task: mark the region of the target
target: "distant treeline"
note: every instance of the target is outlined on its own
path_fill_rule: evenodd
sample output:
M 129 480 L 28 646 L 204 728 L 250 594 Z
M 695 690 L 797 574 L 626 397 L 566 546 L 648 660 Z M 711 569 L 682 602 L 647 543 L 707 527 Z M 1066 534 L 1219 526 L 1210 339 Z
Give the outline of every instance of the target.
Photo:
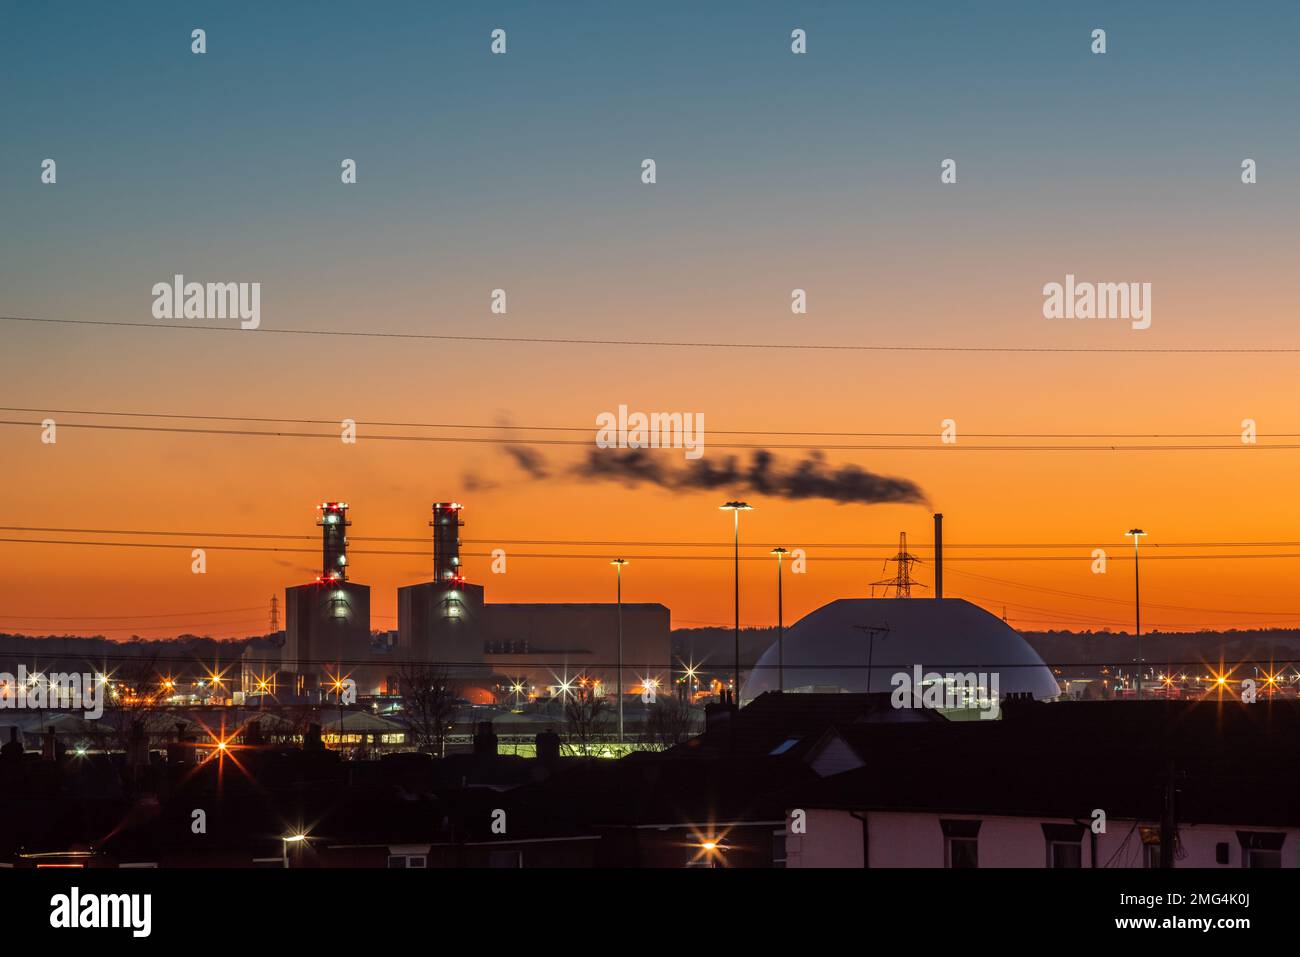
M 250 642 L 267 643 L 270 638 L 256 637 L 233 639 L 221 639 L 187 634 L 171 638 L 114 640 L 101 636 L 29 636 L 0 633 L 0 672 L 7 662 L 19 661 L 45 669 L 84 668 L 98 666 L 111 670 L 114 663 L 125 659 L 156 660 L 175 665 L 190 660 L 210 666 L 218 661 L 223 665 L 236 662 Z
M 1300 629 L 1262 629 L 1183 632 L 1152 631 L 1141 635 L 1142 658 L 1155 667 L 1164 662 L 1186 666 L 1199 662 L 1217 667 L 1221 660 L 1229 664 L 1248 661 L 1260 664 L 1300 664 Z M 1099 631 L 1050 631 L 1021 633 L 1048 664 L 1087 663 L 1092 664 L 1125 663 L 1136 658 L 1137 641 L 1132 633 Z
M 1156 667 L 1165 662 L 1187 666 L 1200 662 L 1217 667 L 1220 659 L 1231 664 L 1242 661 L 1300 665 L 1300 629 L 1264 629 L 1182 632 L 1153 631 L 1142 635 L 1142 658 Z M 1046 663 L 1054 665 L 1085 664 L 1125 664 L 1136 659 L 1136 641 L 1132 633 L 1103 631 L 1023 631 L 1022 635 Z M 729 627 L 675 629 L 672 633 L 673 657 L 727 673 L 734 663 L 734 631 Z M 752 666 L 777 637 L 776 628 L 741 628 L 741 668 Z
M 235 662 L 251 642 L 265 648 L 282 641 L 282 634 L 222 640 L 187 633 L 173 638 L 116 640 L 100 636 L 31 636 L 0 633 L 0 664 L 4 658 L 34 660 L 44 666 L 63 662 L 110 661 L 133 658 L 173 661 L 189 658 L 202 662 Z M 1253 661 L 1251 662 L 1300 665 L 1300 629 L 1267 628 L 1242 630 L 1179 632 L 1154 631 L 1142 634 L 1142 657 L 1155 666 L 1163 662 L 1184 664 Z M 1122 664 L 1136 658 L 1135 636 L 1125 631 L 1022 631 L 1022 635 L 1048 664 Z M 727 672 L 734 663 L 734 633 L 730 627 L 673 629 L 671 636 L 673 659 Z M 750 667 L 777 638 L 776 627 L 741 629 L 741 666 Z
M 729 673 L 734 664 L 734 628 L 706 627 L 704 628 L 674 629 L 671 634 L 673 661 L 674 667 L 679 663 L 703 665 L 703 672 L 708 674 Z M 777 628 L 741 628 L 741 667 L 745 668 L 754 665 L 762 654 L 777 639 Z

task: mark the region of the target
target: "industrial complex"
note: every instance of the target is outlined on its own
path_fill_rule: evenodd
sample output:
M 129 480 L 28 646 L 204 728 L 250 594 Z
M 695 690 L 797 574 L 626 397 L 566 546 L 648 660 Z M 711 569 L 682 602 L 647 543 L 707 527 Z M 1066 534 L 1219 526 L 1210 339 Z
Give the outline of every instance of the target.
M 455 502 L 434 502 L 430 523 L 433 533 L 431 580 L 399 587 L 397 640 L 371 633 L 369 587 L 351 580 L 348 555 L 349 504 L 328 501 L 319 506 L 322 549 L 321 571 L 314 581 L 285 589 L 285 642 L 269 693 L 279 699 L 314 703 L 337 698 L 339 682 L 351 680 L 360 696 L 396 694 L 403 670 L 423 663 L 449 678 L 469 700 L 489 701 L 506 684 L 539 692 L 580 676 L 597 681 L 613 696 L 620 659 L 626 663 L 621 684 L 623 694 L 639 693 L 648 675 L 668 683 L 672 670 L 669 608 L 657 603 L 490 603 L 484 586 L 465 579 L 460 554 L 463 505 Z M 251 648 L 247 656 L 265 668 L 268 657 L 264 648 Z

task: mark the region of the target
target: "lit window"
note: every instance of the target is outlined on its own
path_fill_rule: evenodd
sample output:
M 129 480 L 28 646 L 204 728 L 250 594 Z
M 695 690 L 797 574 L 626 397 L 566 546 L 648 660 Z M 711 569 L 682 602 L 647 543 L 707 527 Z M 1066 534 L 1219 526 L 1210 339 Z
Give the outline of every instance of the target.
M 1139 832 L 1143 849 L 1143 868 L 1158 869 L 1162 867 L 1162 850 L 1160 836 L 1160 828 L 1156 826 L 1139 826 Z

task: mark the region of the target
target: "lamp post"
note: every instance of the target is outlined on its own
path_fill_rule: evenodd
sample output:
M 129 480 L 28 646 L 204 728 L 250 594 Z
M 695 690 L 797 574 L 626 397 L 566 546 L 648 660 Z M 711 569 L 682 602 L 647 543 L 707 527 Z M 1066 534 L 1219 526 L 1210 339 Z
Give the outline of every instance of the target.
M 624 739 L 623 680 L 623 622 L 621 606 L 621 574 L 623 566 L 628 564 L 627 560 L 619 558 L 609 562 L 616 568 L 618 623 L 617 666 L 616 689 L 618 709 L 618 740 L 621 745 Z
M 783 664 L 783 577 L 782 573 L 783 559 L 788 552 L 784 547 L 776 547 L 770 553 L 777 557 L 778 599 L 778 690 L 783 693 L 784 689 Z
M 1134 528 L 1125 534 L 1133 537 L 1134 550 L 1135 620 L 1137 666 L 1136 689 L 1136 697 L 1140 702 L 1142 695 L 1142 667 L 1141 644 L 1140 609 L 1139 558 L 1139 540 L 1147 534 L 1140 528 Z
M 739 627 L 739 515 L 741 511 L 752 510 L 751 506 L 742 501 L 729 501 L 719 508 L 733 512 L 734 524 L 734 601 L 735 615 L 734 638 L 734 682 L 733 689 L 734 701 L 738 705 L 740 682 L 740 650 Z
M 285 869 L 290 867 L 289 847 L 291 843 L 296 845 L 303 844 L 307 841 L 307 835 L 300 832 L 286 835 L 282 837 L 282 864 Z

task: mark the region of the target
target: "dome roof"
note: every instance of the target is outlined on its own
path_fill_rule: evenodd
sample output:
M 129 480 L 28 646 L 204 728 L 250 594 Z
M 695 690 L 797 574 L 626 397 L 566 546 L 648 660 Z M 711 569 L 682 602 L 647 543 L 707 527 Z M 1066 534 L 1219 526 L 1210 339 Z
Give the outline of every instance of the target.
M 895 598 L 891 599 L 838 599 L 812 612 L 785 630 L 783 649 L 785 691 L 893 692 L 892 676 L 902 671 L 911 675 L 919 665 L 923 673 L 996 673 L 1000 697 L 1026 691 L 1036 699 L 1056 698 L 1061 692 L 1053 674 L 1023 637 L 1002 620 L 964 599 Z M 742 685 L 741 705 L 766 691 L 778 689 L 778 647 L 774 640 Z

